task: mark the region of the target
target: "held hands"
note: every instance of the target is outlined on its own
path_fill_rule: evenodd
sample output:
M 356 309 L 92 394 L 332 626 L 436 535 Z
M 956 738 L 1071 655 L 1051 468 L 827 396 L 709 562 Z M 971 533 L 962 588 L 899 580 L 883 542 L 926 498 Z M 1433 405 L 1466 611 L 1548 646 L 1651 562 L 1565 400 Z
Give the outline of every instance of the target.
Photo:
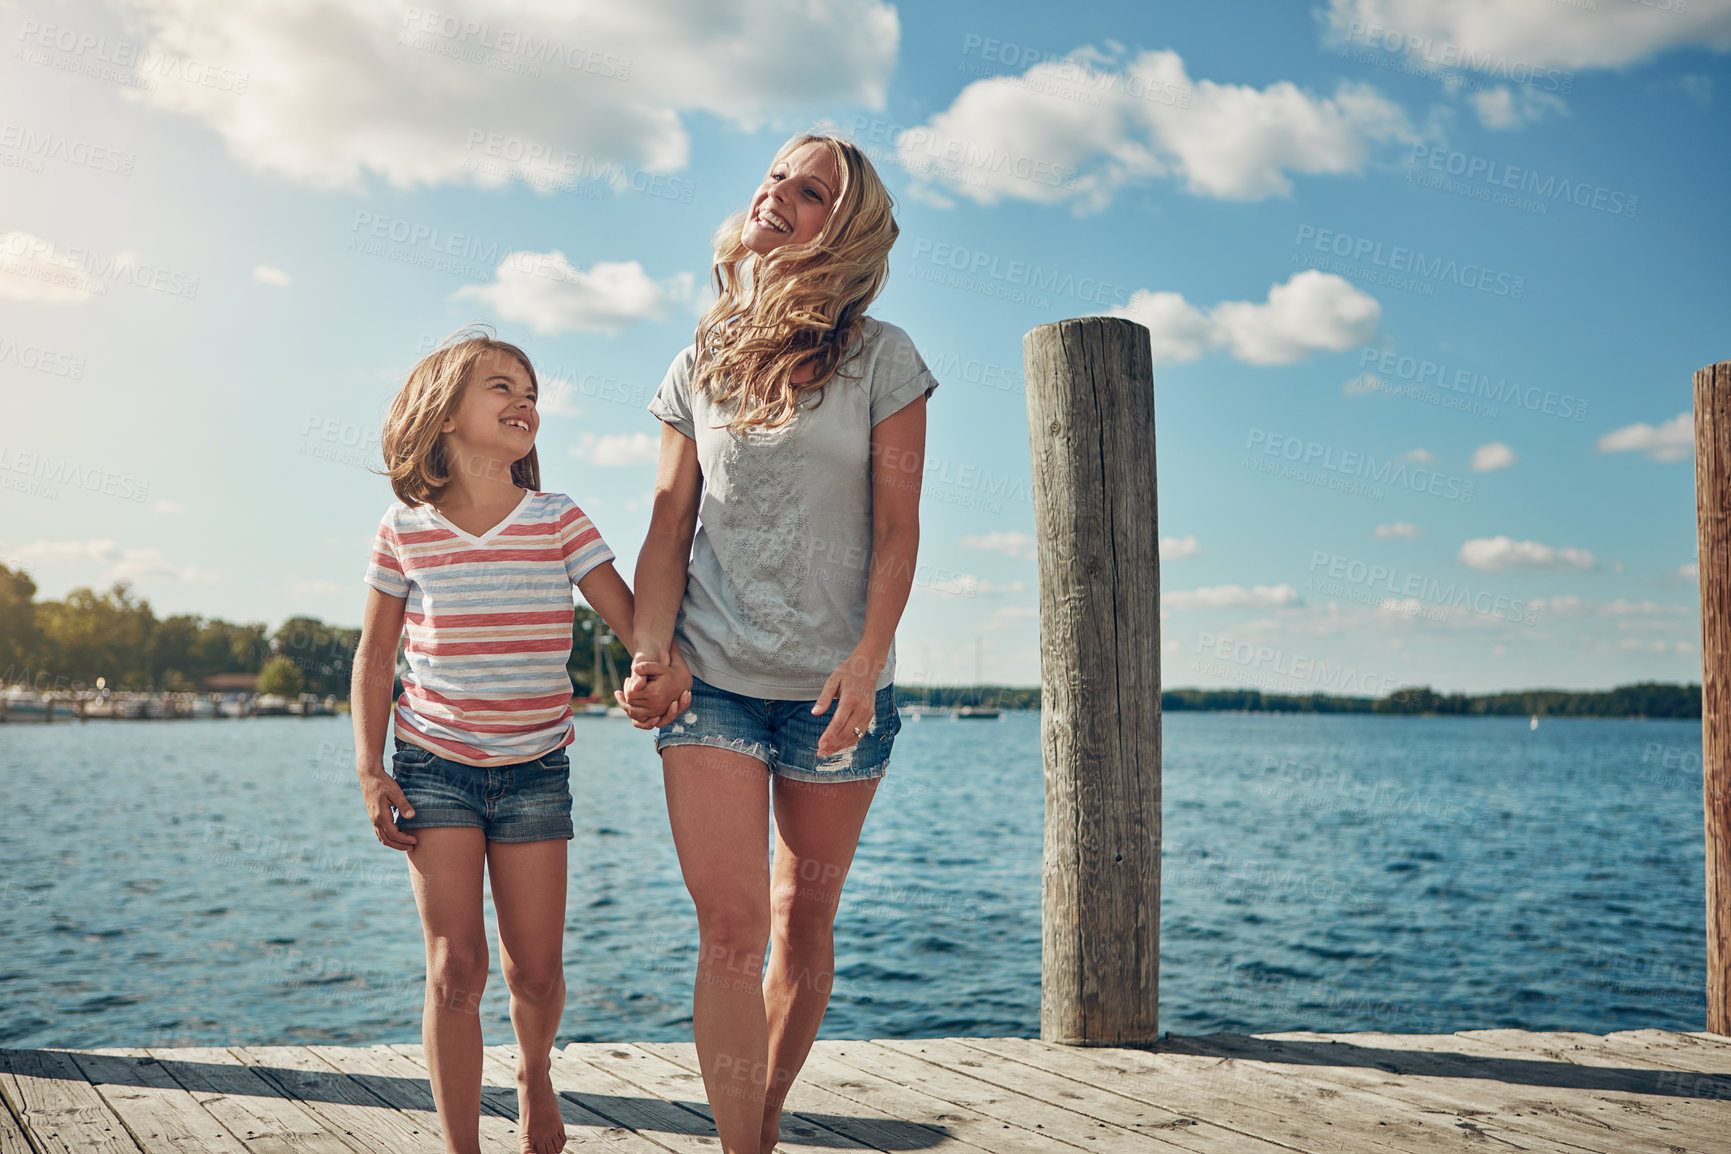
M 359 769 L 363 800 L 380 843 L 390 848 L 409 852 L 417 842 L 413 835 L 398 829 L 391 813 L 393 806 L 402 816 L 412 818 L 414 812 L 397 782 L 379 767 Z
M 883 667 L 883 660 L 874 660 L 856 650 L 830 674 L 812 710 L 812 714 L 820 716 L 830 708 L 832 701 L 837 702 L 834 716 L 820 738 L 816 751 L 819 757 L 827 757 L 856 744 L 875 717 L 876 680 Z
M 640 652 L 634 656 L 630 676 L 615 697 L 637 728 L 650 729 L 670 724 L 680 711 L 689 706 L 691 699 L 692 676 L 677 647 L 673 646 L 668 654 L 662 655 Z

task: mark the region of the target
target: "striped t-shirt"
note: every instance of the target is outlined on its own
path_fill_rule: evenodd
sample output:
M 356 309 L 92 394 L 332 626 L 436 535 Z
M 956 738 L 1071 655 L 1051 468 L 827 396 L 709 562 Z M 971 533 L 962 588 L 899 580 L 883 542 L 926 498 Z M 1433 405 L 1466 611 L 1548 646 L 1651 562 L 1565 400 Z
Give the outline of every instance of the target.
M 412 508 L 398 500 L 383 514 L 364 581 L 385 594 L 408 599 L 405 611 L 407 670 L 394 713 L 397 735 L 453 761 L 485 768 L 531 760 L 572 743 L 572 683 L 566 669 L 573 638 L 574 610 L 571 587 L 593 568 L 615 557 L 590 521 L 567 495 L 526 491 L 513 512 L 479 538 L 456 527 L 428 503 Z

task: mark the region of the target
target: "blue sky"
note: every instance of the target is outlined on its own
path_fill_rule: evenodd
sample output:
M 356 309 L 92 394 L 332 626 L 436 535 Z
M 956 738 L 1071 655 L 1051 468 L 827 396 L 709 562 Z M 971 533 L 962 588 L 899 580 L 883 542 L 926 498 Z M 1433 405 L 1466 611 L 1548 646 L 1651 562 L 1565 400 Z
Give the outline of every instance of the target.
M 1330 5 L 731 3 L 352 5 L 315 13 L 263 2 L 87 1 L 0 6 L 0 561 L 31 570 L 45 599 L 127 578 L 157 609 L 276 623 L 295 613 L 358 624 L 367 545 L 391 492 L 375 475 L 378 425 L 398 379 L 427 345 L 468 320 L 488 321 L 531 353 L 544 380 L 543 488 L 568 492 L 595 518 L 628 579 L 646 526 L 656 423 L 643 408 L 702 309 L 712 230 L 743 203 L 787 134 L 828 124 L 866 146 L 900 205 L 891 286 L 872 311 L 908 329 L 942 384 L 931 405 L 920 574 L 898 636 L 901 682 L 972 682 L 977 645 L 989 681 L 1036 684 L 1038 640 L 1021 336 L 1037 324 L 1113 312 L 1148 323 L 1154 346 L 1164 673 L 1168 687 L 1251 685 L 1278 692 L 1384 692 L 1402 683 L 1468 691 L 1700 679 L 1689 382 L 1695 369 L 1731 356 L 1731 230 L 1725 223 L 1731 2 L 1336 0 Z

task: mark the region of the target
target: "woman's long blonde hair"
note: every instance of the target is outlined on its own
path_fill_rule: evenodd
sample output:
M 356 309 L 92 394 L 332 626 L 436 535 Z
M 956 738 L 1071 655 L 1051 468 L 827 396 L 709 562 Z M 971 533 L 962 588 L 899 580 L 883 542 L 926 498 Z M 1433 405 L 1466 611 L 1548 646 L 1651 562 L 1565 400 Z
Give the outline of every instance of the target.
M 804 395 L 819 391 L 836 375 L 859 335 L 856 325 L 888 280 L 887 257 L 900 231 L 893 218 L 894 202 L 866 156 L 852 143 L 830 135 L 803 133 L 785 142 L 771 163 L 770 172 L 797 149 L 816 142 L 833 157 L 842 184 L 820 233 L 808 243 L 782 245 L 763 257 L 746 248 L 740 238 L 750 207 L 728 218 L 715 234 L 712 278 L 718 299 L 697 325 L 695 387 L 716 403 L 738 402 L 728 427 L 736 432 L 780 427 L 792 420 Z M 810 380 L 795 384 L 792 376 L 803 364 L 812 367 Z
M 393 491 L 403 503 L 411 508 L 438 498 L 450 480 L 450 467 L 440 430 L 444 422 L 454 414 L 477 361 L 490 350 L 514 356 L 523 366 L 538 393 L 536 374 L 527 354 L 515 345 L 497 339 L 487 325 L 469 325 L 452 334 L 414 366 L 391 402 L 381 438 L 381 450 Z M 539 491 L 538 455 L 533 448 L 528 454 L 511 464 L 512 482 L 531 491 Z

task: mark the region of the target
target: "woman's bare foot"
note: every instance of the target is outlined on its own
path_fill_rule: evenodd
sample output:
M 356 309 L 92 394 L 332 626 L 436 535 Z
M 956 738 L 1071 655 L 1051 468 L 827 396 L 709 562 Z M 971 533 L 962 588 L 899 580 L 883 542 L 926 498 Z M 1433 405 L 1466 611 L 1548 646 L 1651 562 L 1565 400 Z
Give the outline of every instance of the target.
M 521 1154 L 558 1154 L 566 1145 L 567 1137 L 557 1098 L 552 1086 L 549 1071 L 544 1067 L 533 1074 L 520 1065 L 517 1072 L 517 1092 L 519 1112 L 519 1147 Z

